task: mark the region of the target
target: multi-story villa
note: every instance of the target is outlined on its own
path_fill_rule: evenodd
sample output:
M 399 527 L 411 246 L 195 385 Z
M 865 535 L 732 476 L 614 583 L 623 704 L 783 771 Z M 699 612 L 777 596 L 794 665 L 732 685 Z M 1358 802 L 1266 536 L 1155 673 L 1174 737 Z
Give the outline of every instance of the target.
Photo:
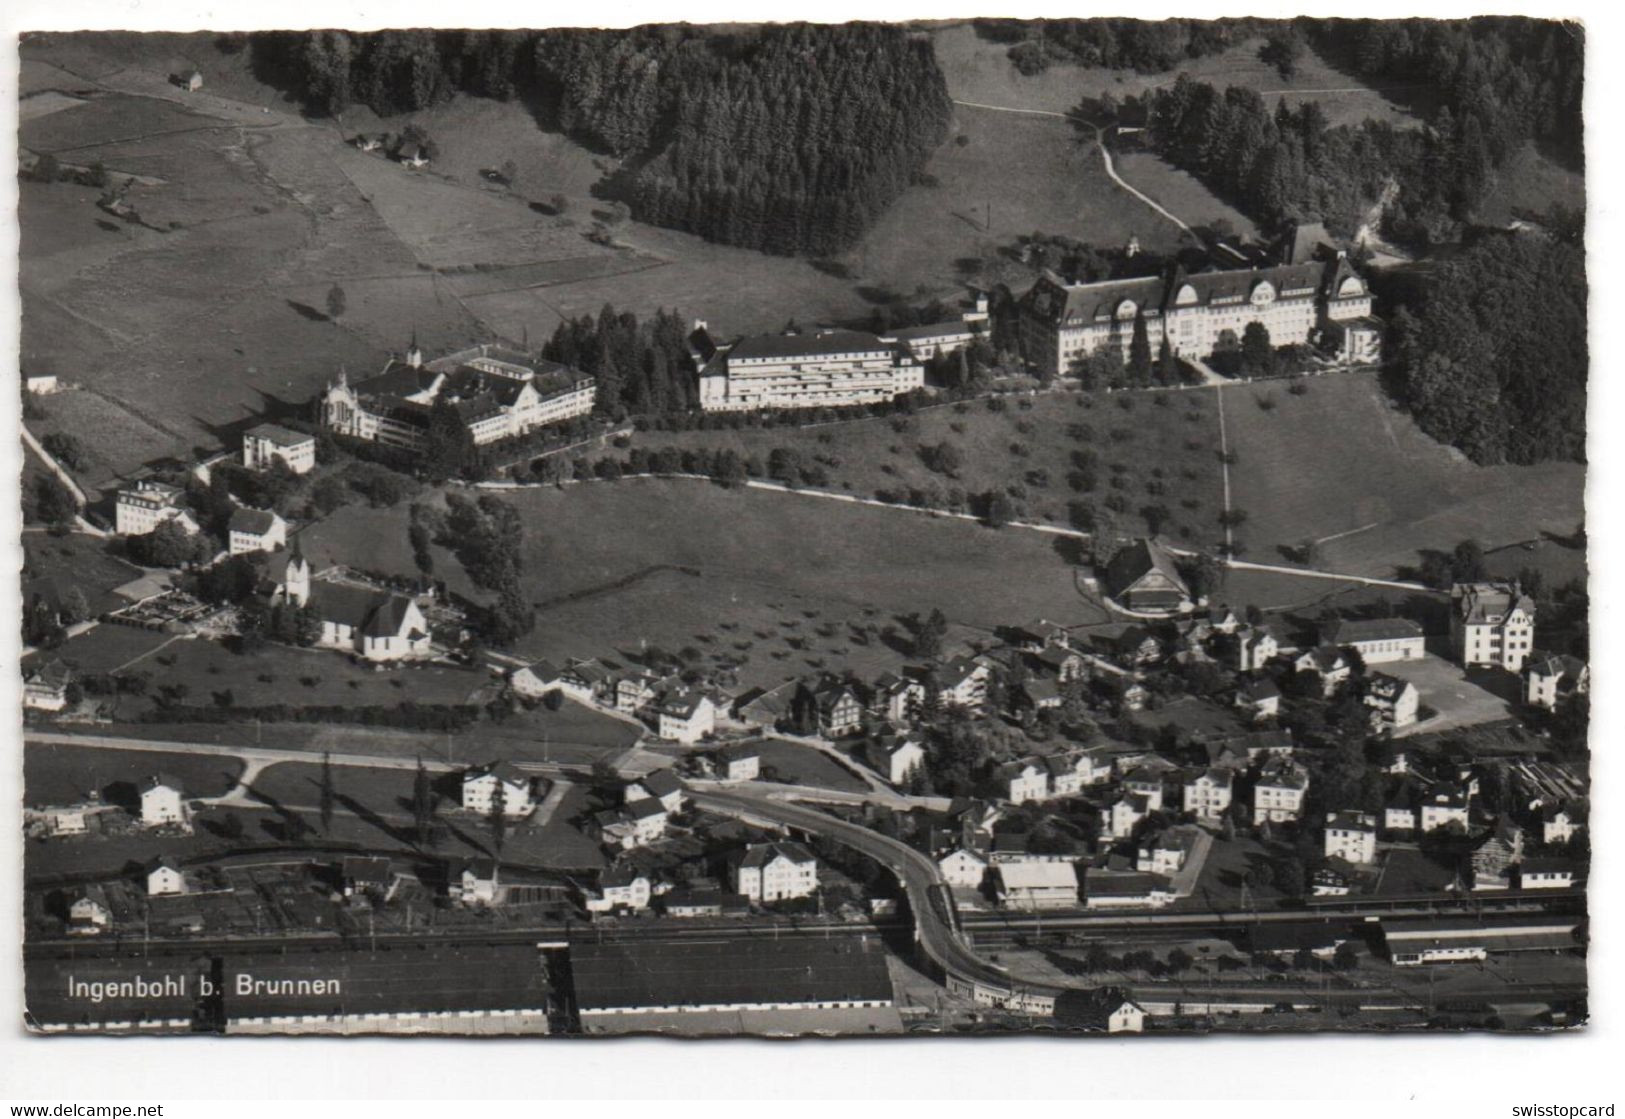
M 338 381 L 327 388 L 320 400 L 321 423 L 337 434 L 416 451 L 424 448 L 434 407 L 442 402 L 452 405 L 475 445 L 484 445 L 591 412 L 595 397 L 594 379 L 559 363 L 541 361 L 491 345 L 482 345 L 427 362 L 414 341 L 404 360 L 390 360 L 377 376 L 351 384 L 342 372 Z
M 115 512 L 115 529 L 121 535 L 131 536 L 151 533 L 163 522 L 174 520 L 190 535 L 196 533 L 199 527 L 185 507 L 183 490 L 169 484 L 153 480 L 139 480 L 132 487 L 118 491 Z
M 925 372 L 906 341 L 886 340 L 868 332 L 837 330 L 746 337 L 726 345 L 715 344 L 703 322 L 698 322 L 690 339 L 691 353 L 699 373 L 700 404 L 705 411 L 735 411 L 774 408 L 842 407 L 886 402 L 923 387 Z
M 1451 633 L 1452 649 L 1463 666 L 1492 666 L 1519 673 L 1532 653 L 1536 604 L 1516 583 L 1483 582 L 1456 585 L 1452 588 Z

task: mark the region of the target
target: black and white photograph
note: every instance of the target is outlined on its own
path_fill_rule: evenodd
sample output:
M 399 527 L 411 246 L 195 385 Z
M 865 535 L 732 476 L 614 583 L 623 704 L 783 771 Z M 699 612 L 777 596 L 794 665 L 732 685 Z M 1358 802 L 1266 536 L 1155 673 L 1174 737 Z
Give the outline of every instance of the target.
M 912 1038 L 968 1061 L 981 1038 L 1042 1033 L 1071 1061 L 1156 1037 L 1306 1034 L 1559 1038 L 1587 1032 L 1591 791 L 1587 471 L 1588 307 L 1586 82 L 1606 60 L 1573 15 L 1389 16 L 957 15 L 848 22 L 760 7 L 753 20 L 568 27 L 540 7 L 525 26 L 276 29 L 274 11 L 220 10 L 216 28 L 19 31 L 16 36 L 20 702 L 19 991 L 19 1051 L 70 1049 L 85 1038 L 267 1035 L 552 1038 L 793 1038 Z

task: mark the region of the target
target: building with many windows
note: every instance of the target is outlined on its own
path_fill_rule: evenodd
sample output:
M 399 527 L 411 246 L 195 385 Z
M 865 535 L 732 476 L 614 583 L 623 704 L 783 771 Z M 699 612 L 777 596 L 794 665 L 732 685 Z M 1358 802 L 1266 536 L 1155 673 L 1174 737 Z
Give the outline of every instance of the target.
M 736 892 L 754 902 L 765 903 L 810 896 L 816 891 L 818 883 L 816 858 L 799 843 L 783 841 L 749 846 L 734 868 Z
M 1409 619 L 1399 618 L 1375 618 L 1371 619 L 1336 619 L 1318 627 L 1321 644 L 1356 650 L 1366 665 L 1403 660 L 1420 660 L 1425 653 L 1425 637 L 1421 625 Z
M 699 322 L 690 338 L 691 355 L 699 372 L 700 406 L 707 411 L 738 411 L 777 408 L 845 407 L 887 402 L 924 387 L 924 370 L 907 343 L 857 331 L 835 330 L 745 337 L 728 344 L 716 344 L 703 322 Z
M 1275 346 L 1309 343 L 1321 322 L 1335 322 L 1345 327 L 1345 358 L 1375 360 L 1370 322 L 1372 298 L 1364 281 L 1341 253 L 1331 259 L 1267 267 L 1122 279 L 1072 284 L 1047 270 L 1022 299 L 1021 340 L 1027 361 L 1052 377 L 1067 375 L 1077 361 L 1105 347 L 1127 358 L 1137 319 L 1144 323 L 1153 354 L 1165 339 L 1176 356 L 1205 360 L 1227 334 L 1239 341 L 1250 323 L 1262 323 Z
M 351 384 L 344 374 L 321 395 L 318 409 L 323 426 L 337 434 L 417 452 L 425 447 L 435 405 L 449 404 L 476 446 L 514 437 L 591 412 L 595 398 L 595 380 L 569 367 L 484 344 L 426 362 L 415 342 L 403 360 L 390 360 L 377 376 Z
M 154 480 L 146 479 L 118 492 L 115 513 L 115 529 L 118 534 L 127 536 L 144 535 L 152 532 L 161 524 L 174 519 L 188 535 L 195 534 L 200 528 L 185 507 L 183 491 L 175 486 Z
M 268 423 L 250 429 L 243 434 L 242 462 L 245 467 L 256 470 L 268 469 L 277 461 L 284 462 L 294 474 L 304 474 L 314 469 L 316 462 L 316 440 L 314 436 Z
M 1451 629 L 1452 648 L 1460 663 L 1467 667 L 1480 666 L 1498 667 L 1514 673 L 1520 672 L 1533 652 L 1535 605 L 1531 597 L 1523 593 L 1517 583 L 1483 582 L 1457 585 L 1452 588 Z

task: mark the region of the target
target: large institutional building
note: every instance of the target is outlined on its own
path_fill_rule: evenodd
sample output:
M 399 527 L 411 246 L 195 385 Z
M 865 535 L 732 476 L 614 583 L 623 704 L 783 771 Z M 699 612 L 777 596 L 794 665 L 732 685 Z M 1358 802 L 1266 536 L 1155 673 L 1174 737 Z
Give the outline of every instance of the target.
M 1469 584 L 1457 584 L 1452 588 L 1451 637 L 1454 653 L 1464 666 L 1493 666 L 1517 673 L 1532 655 L 1535 619 L 1535 603 L 1516 583 L 1481 582 Z
M 1345 326 L 1344 358 L 1362 362 L 1376 359 L 1381 330 L 1371 317 L 1372 301 L 1367 285 L 1341 253 L 1330 260 L 1223 271 L 1187 273 L 1087 283 L 1069 283 L 1047 270 L 1023 299 L 1020 336 L 1027 360 L 1052 377 L 1069 373 L 1074 362 L 1106 346 L 1115 348 L 1126 361 L 1136 319 L 1144 319 L 1153 356 L 1165 338 L 1176 356 L 1206 360 L 1226 331 L 1239 340 L 1250 323 L 1263 323 L 1274 345 L 1305 344 L 1323 320 Z
M 747 337 L 726 345 L 715 344 L 703 322 L 697 324 L 690 341 L 692 355 L 699 372 L 699 397 L 705 411 L 735 411 L 777 408 L 843 407 L 885 402 L 924 387 L 924 370 L 907 342 L 882 338 L 867 332 L 838 330 Z
M 411 450 L 423 449 L 434 405 L 441 400 L 453 404 L 477 446 L 525 434 L 535 429 L 589 413 L 594 405 L 595 380 L 573 369 L 485 344 L 427 362 L 414 342 L 404 360 L 390 360 L 377 376 L 351 384 L 344 375 L 326 390 L 320 400 L 321 422 L 334 433 Z

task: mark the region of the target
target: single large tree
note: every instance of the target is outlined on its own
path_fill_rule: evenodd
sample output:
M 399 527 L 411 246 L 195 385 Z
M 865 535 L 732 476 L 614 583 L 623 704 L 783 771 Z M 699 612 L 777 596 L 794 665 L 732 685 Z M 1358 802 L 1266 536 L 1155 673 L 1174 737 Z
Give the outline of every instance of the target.
M 324 752 L 322 763 L 320 791 L 320 817 L 324 833 L 330 833 L 334 811 L 335 792 L 333 774 L 330 754 Z
M 507 830 L 506 799 L 502 780 L 498 779 L 495 784 L 488 816 L 488 824 L 492 841 L 494 854 L 499 858 L 506 840 Z
M 431 834 L 434 808 L 431 781 L 421 757 L 418 757 L 414 779 L 413 803 L 414 828 L 418 844 L 428 843 Z
M 327 291 L 326 302 L 328 317 L 333 320 L 341 318 L 347 309 L 347 298 L 343 288 L 336 283 Z
M 1147 324 L 1143 313 L 1136 313 L 1133 324 L 1128 360 L 1128 370 L 1130 383 L 1137 386 L 1144 386 L 1151 383 L 1153 370 L 1151 349 Z

